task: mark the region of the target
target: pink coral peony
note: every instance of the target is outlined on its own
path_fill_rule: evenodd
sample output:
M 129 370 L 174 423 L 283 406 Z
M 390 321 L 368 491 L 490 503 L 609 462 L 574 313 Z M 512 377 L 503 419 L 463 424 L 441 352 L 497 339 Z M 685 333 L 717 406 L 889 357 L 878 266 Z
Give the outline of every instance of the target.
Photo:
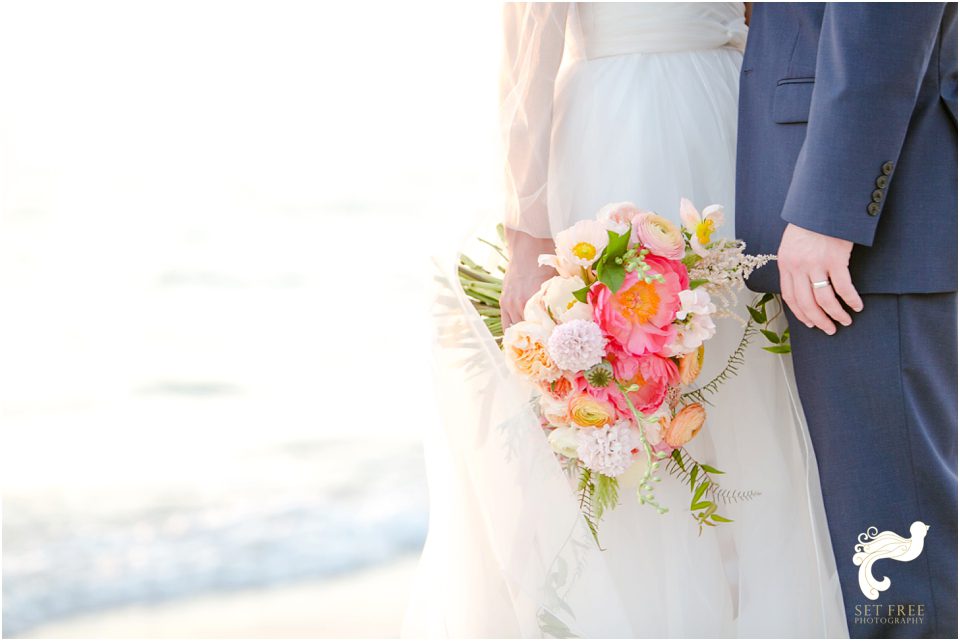
M 649 275 L 660 274 L 664 282 L 656 281 L 648 283 L 638 279 L 636 272 L 629 272 L 619 290 L 614 294 L 600 282 L 594 283 L 589 293 L 589 301 L 594 311 L 594 319 L 604 332 L 621 346 L 626 353 L 637 357 L 659 352 L 675 335 L 676 329 L 672 324 L 680 307 L 679 292 L 688 288 L 689 280 L 685 267 L 679 262 L 651 255 L 645 259 L 650 268 Z

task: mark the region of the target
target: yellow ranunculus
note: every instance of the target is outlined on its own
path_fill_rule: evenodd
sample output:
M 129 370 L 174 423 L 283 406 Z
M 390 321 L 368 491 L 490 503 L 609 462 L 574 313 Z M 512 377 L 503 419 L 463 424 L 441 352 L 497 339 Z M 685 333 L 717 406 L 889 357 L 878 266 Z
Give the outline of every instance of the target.
M 601 427 L 614 422 L 616 415 L 616 410 L 610 403 L 595 398 L 587 394 L 581 394 L 571 399 L 569 406 L 570 419 L 577 425 L 584 427 Z

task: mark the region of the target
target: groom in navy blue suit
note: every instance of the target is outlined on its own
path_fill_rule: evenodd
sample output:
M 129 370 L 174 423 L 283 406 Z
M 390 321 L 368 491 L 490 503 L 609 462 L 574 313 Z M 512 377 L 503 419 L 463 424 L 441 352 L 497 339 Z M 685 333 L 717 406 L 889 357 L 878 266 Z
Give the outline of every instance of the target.
M 737 236 L 746 240 L 750 253 L 778 253 L 778 261 L 756 272 L 749 282 L 752 290 L 781 293 L 787 305 L 797 382 L 818 461 L 825 504 L 851 637 L 957 637 L 957 7 L 955 3 L 885 4 L 757 3 L 754 9 L 741 76 L 736 216 Z M 888 575 L 892 586 L 873 601 L 861 591 L 853 558 L 859 534 L 872 526 L 908 537 L 915 520 L 930 526 L 921 556 L 908 563 L 882 559 L 873 569 L 878 580 Z

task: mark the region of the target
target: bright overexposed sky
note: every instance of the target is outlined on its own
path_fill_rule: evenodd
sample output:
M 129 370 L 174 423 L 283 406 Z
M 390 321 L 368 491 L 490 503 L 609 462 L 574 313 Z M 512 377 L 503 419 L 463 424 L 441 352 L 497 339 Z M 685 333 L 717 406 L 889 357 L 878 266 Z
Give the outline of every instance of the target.
M 425 295 L 430 253 L 450 253 L 438 240 L 497 207 L 497 79 L 499 52 L 499 5 L 492 3 L 392 3 L 143 1 L 11 2 L 0 6 L 0 306 L 0 412 L 5 473 L 28 485 L 96 479 L 103 483 L 171 474 L 170 461 L 213 474 L 226 446 L 289 436 L 346 435 L 370 432 L 417 438 L 416 416 L 375 420 L 356 411 L 371 399 L 363 384 L 371 373 L 388 373 L 380 405 L 401 404 L 409 393 L 394 383 L 407 375 L 429 390 Z

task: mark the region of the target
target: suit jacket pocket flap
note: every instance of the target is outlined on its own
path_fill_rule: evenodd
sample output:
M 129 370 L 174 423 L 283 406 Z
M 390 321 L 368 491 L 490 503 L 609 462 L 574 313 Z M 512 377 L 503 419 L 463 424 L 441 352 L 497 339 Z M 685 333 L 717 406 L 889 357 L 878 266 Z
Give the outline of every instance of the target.
M 774 92 L 773 113 L 774 122 L 780 124 L 806 123 L 808 119 L 814 85 L 814 78 L 790 78 L 779 81 Z

